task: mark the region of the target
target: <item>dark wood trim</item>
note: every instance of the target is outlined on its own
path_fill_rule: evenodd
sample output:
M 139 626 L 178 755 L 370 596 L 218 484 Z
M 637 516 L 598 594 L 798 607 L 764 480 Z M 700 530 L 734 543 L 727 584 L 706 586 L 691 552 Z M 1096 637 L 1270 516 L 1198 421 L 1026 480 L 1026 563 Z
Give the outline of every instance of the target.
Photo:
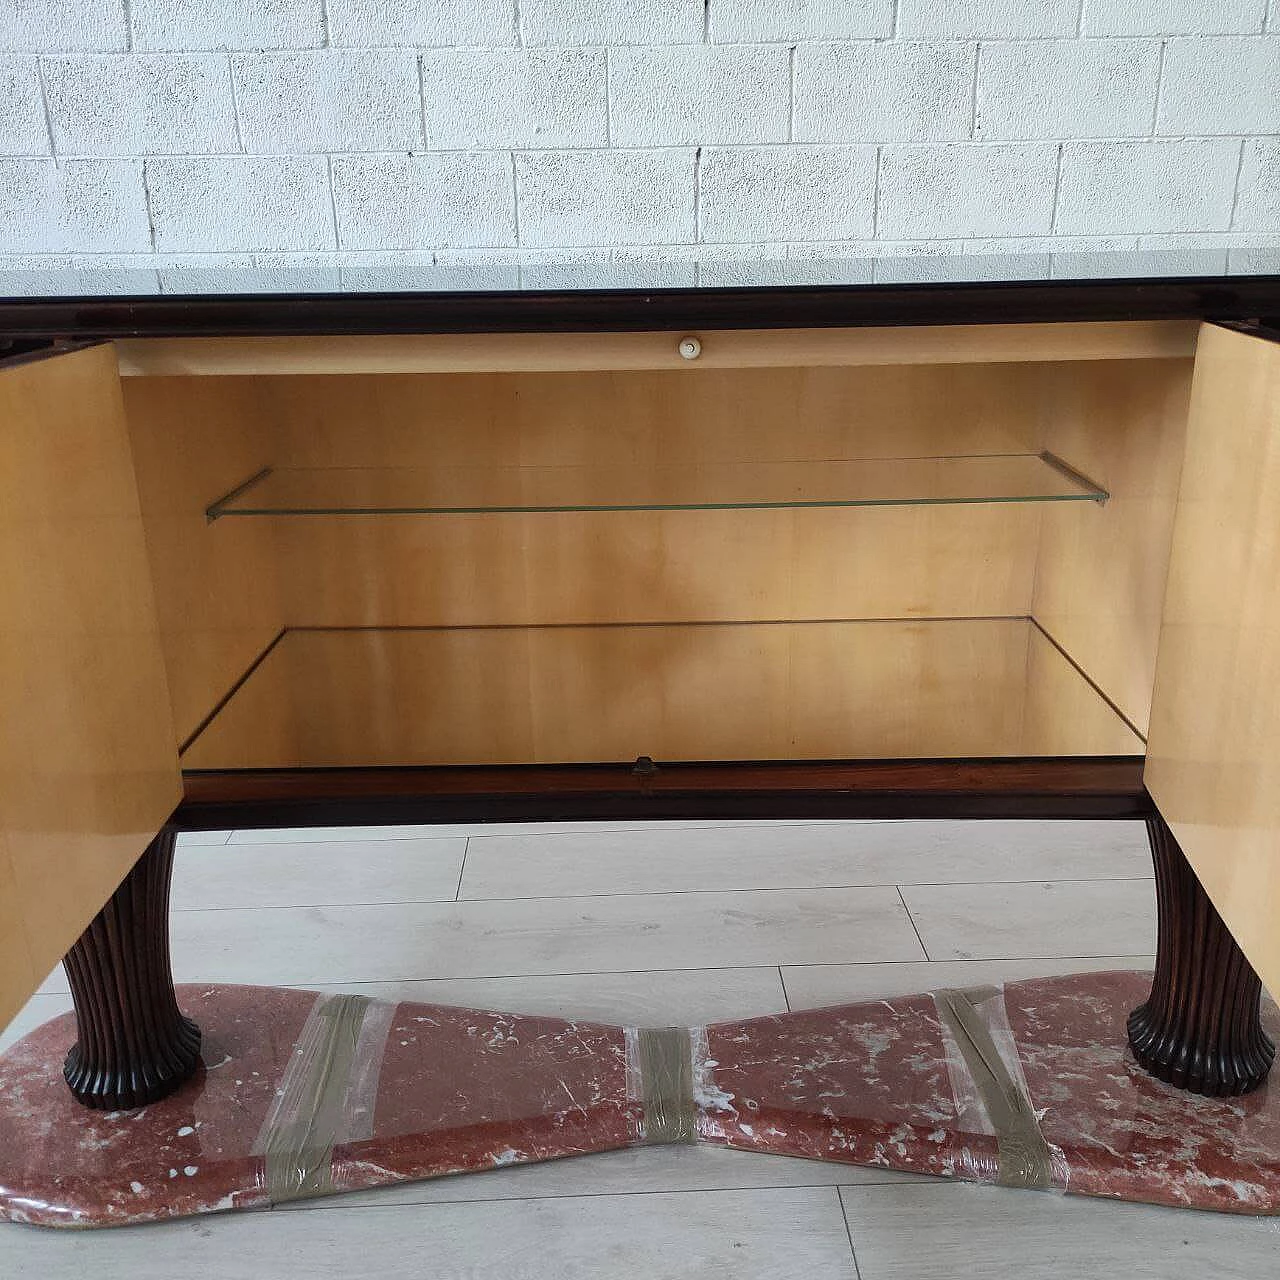
M 893 284 L 780 288 L 709 288 L 428 293 L 155 296 L 0 300 L 0 336 L 105 338 L 179 336 L 243 336 L 425 333 L 618 331 L 869 326 L 1172 319 L 1183 318 L 1241 322 L 1280 315 L 1280 276 L 1212 276 L 1160 279 Z
M 53 340 L 46 338 L 6 337 L 0 334 L 0 369 L 9 369 L 22 365 L 38 362 L 100 344 L 99 340 Z
M 1142 757 L 1052 759 L 699 763 L 660 764 L 653 773 L 630 764 L 544 766 L 192 771 L 184 773 L 184 798 L 172 820 L 181 829 L 206 829 L 447 822 L 689 818 L 1145 818 L 1154 808 L 1142 784 Z
M 179 1011 L 172 981 L 169 942 L 169 891 L 176 833 L 168 829 L 155 838 L 64 959 L 77 1019 L 78 1037 L 65 1062 L 64 1076 L 76 1100 L 93 1109 L 117 1110 L 141 1107 L 168 1095 L 194 1074 L 200 1062 L 201 1034 L 197 1026 Z
M 1280 314 L 1264 319 L 1245 321 L 1223 321 L 1223 326 L 1250 336 L 1256 337 L 1262 340 L 1273 342 L 1280 342 Z
M 1258 1088 L 1267 1078 L 1276 1050 L 1262 1026 L 1260 1012 L 1261 982 L 1212 904 L 1163 817 L 1156 812 L 1146 819 L 1155 868 L 1158 915 L 1157 959 L 1150 997 L 1128 1019 L 1128 1040 L 1138 1062 L 1159 1079 L 1197 1094 L 1217 1097 L 1243 1094 Z

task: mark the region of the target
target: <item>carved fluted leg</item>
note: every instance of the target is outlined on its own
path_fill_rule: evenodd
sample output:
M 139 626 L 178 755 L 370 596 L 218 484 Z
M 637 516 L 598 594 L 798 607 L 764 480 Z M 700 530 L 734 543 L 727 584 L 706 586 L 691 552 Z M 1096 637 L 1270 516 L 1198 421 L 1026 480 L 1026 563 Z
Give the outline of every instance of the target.
M 1167 824 L 1158 814 L 1147 821 L 1155 868 L 1158 915 L 1158 940 L 1155 972 L 1150 996 L 1128 1019 L 1129 1043 L 1139 1063 L 1159 1079 L 1192 1092 L 1214 1097 L 1244 1094 L 1264 1083 L 1276 1051 L 1262 1026 L 1260 1016 L 1261 982 L 1209 899 Z
M 194 1073 L 200 1060 L 200 1030 L 179 1011 L 172 983 L 169 943 L 169 891 L 175 840 L 174 833 L 162 833 L 153 841 L 113 895 L 64 958 L 78 1023 L 78 1040 L 65 1059 L 64 1076 L 77 1100 L 95 1109 L 119 1110 L 143 1106 L 170 1094 Z

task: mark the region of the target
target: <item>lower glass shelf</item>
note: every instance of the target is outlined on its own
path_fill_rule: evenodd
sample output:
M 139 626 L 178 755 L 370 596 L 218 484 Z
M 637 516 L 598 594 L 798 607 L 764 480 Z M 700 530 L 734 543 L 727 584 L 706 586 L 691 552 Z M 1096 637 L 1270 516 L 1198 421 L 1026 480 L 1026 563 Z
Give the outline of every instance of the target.
M 802 760 L 959 757 L 1141 755 L 1142 739 L 1029 619 L 780 622 L 522 627 L 288 630 L 183 753 L 184 769 L 206 769 L 626 762 L 646 755 L 658 761 Z

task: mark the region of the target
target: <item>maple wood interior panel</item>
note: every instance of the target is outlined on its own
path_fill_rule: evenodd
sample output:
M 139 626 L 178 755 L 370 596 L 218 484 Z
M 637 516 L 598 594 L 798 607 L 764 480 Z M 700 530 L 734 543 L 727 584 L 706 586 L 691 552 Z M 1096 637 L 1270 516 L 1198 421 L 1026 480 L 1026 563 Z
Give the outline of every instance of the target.
M 1140 729 L 1145 726 L 1187 386 L 1187 360 L 1157 359 L 614 371 L 156 377 L 131 379 L 127 395 L 180 731 L 189 734 L 282 628 L 547 627 L 592 624 L 1036 617 Z M 260 514 L 205 521 L 205 508 L 264 468 L 305 471 L 329 495 L 381 468 L 390 477 L 449 469 L 617 468 L 657 501 L 688 497 L 701 467 L 722 487 L 724 466 L 894 462 L 971 455 L 1035 455 L 1046 448 L 1115 493 L 1108 502 L 999 500 L 917 504 L 769 509 L 492 512 L 469 514 Z M 220 734 L 206 735 L 183 760 L 188 767 L 235 767 L 234 741 L 266 765 L 295 759 L 320 730 L 298 723 L 327 709 L 342 727 L 362 720 L 357 704 L 307 703 L 307 679 L 288 673 L 318 662 L 289 638 L 252 680 L 219 715 Z M 1142 745 L 1097 696 L 1045 638 L 1020 622 L 1022 679 L 1015 694 L 999 663 L 979 697 L 1007 699 L 1018 724 L 996 735 L 1003 744 L 1035 741 L 1046 754 L 1058 749 L 1054 716 L 1074 716 L 1063 751 L 1137 752 Z M 440 701 L 403 650 L 396 689 L 357 671 L 361 662 L 392 663 L 399 641 L 341 645 L 308 679 L 342 684 L 352 698 L 380 696 L 362 712 L 395 742 L 423 698 Z M 814 701 L 815 714 L 860 720 L 865 734 L 854 743 L 834 734 L 832 753 L 942 755 L 961 750 L 946 722 L 957 708 L 945 699 L 909 732 L 881 723 L 870 689 Z M 515 664 L 470 687 L 469 732 L 498 712 L 513 717 L 498 755 L 478 747 L 475 762 L 587 759 L 592 755 L 523 754 L 517 732 L 535 710 L 501 685 L 522 668 Z M 345 742 L 343 763 L 405 762 L 358 731 Z M 594 689 L 596 712 L 635 692 L 630 672 Z M 788 751 L 782 739 L 753 731 L 754 750 Z M 933 661 L 919 645 L 910 648 L 927 688 Z M 469 632 L 476 672 L 491 639 Z M 849 659 L 833 650 L 818 667 L 823 677 Z M 583 658 L 580 681 L 603 666 Z M 576 697 L 566 676 L 561 701 Z M 805 741 L 823 740 L 814 722 Z
M 639 372 L 276 377 L 257 379 L 257 392 L 282 430 L 280 465 L 331 467 L 606 464 L 637 466 L 802 459 L 883 458 L 1023 452 L 1036 444 L 1034 413 L 1041 366 L 956 365 L 940 367 L 749 369 Z M 219 386 L 211 378 L 191 386 Z
M 1110 494 L 1105 506 L 1056 503 L 1042 507 L 1037 574 L 1032 610 L 1038 622 L 1082 665 L 1136 727 L 1145 732 L 1149 719 L 1155 664 L 1184 441 L 1192 365 L 1190 360 L 1124 361 L 1045 368 L 1042 401 L 1042 447 L 1063 458 Z
M 471 372 L 690 368 L 678 350 L 681 333 L 592 333 L 454 335 L 161 338 L 120 341 L 121 369 L 126 376 Z M 698 368 L 728 368 L 1024 362 L 1028 361 L 1165 358 L 1192 354 L 1196 330 L 1193 321 L 1166 320 L 846 328 L 699 331 Z
M 1029 507 L 1003 511 L 973 507 L 822 511 L 565 514 L 506 516 L 319 518 L 283 523 L 276 529 L 287 615 L 305 625 L 457 625 L 802 618 L 1002 615 L 1026 613 L 1032 586 L 1038 513 Z
M 0 933 L 6 935 L 0 972 L 0 1023 L 6 1022 L 82 931 L 173 810 L 181 793 L 165 672 L 114 351 L 102 345 L 0 368 L 0 789 L 0 899 Z
M 125 383 L 125 399 L 140 500 L 178 740 L 183 741 L 284 625 L 272 528 L 262 523 L 225 521 L 210 527 L 204 508 L 275 457 L 274 419 L 254 380 L 155 378 Z
M 973 505 L 861 510 L 540 513 L 533 515 L 346 517 L 271 520 L 282 565 L 286 619 L 298 625 L 425 625 L 1019 614 L 1029 611 L 1039 511 L 1026 507 Z M 391 467 L 613 465 L 651 473 L 656 487 L 665 469 L 731 462 L 922 457 L 944 454 L 1025 453 L 1035 447 L 1037 381 L 1033 365 L 617 373 L 299 377 L 254 380 L 278 430 L 277 466 L 326 468 Z
M 4 830 L 0 826 L 0 976 L 0 1027 L 4 1026 L 21 1007 L 25 994 L 35 990 L 43 978 L 43 972 L 38 972 L 28 941 L 23 902 L 19 893 L 17 876 Z
M 1255 969 L 1274 993 L 1280 987 L 1280 634 L 1280 343 L 1206 324 L 1202 330 L 1194 377 L 1159 654 L 1145 782 L 1208 894 Z

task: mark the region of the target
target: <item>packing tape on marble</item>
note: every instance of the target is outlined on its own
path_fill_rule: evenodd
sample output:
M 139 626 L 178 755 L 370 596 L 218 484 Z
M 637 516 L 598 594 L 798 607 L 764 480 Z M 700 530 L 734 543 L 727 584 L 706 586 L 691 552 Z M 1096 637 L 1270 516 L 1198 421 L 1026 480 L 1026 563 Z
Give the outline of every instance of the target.
M 944 990 L 933 993 L 937 1008 L 951 1032 L 975 1084 L 998 1143 L 999 1155 L 998 1181 L 1001 1185 L 1046 1190 L 1054 1186 L 1052 1151 L 1041 1132 L 1033 1109 L 1010 1073 L 975 1005 L 998 994 L 996 987 L 972 991 Z
M 639 1029 L 636 1033 L 636 1056 L 639 1070 L 643 1108 L 643 1143 L 647 1145 L 697 1142 L 697 1114 L 693 1092 L 692 1048 L 690 1030 L 684 1027 L 654 1029 Z
M 271 1108 L 252 1151 L 264 1157 L 266 1191 L 272 1204 L 333 1192 L 332 1156 L 346 1112 L 346 1104 L 364 1021 L 372 1001 L 358 995 L 319 996 L 301 1031 Z

